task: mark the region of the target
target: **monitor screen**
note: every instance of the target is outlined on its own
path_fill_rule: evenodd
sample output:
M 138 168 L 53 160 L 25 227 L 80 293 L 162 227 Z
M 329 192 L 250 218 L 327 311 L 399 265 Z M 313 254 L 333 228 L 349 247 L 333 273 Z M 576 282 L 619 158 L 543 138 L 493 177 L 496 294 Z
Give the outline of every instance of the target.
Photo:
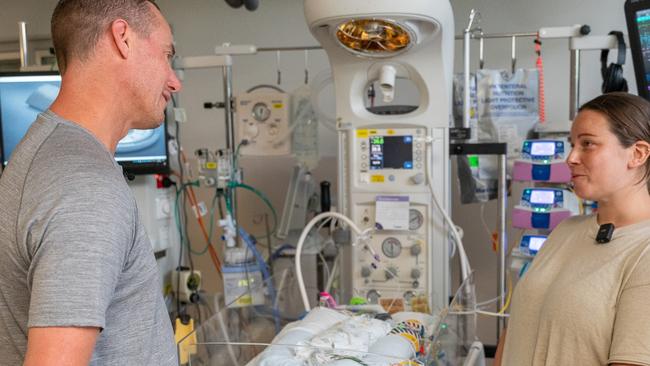
M 555 155 L 555 142 L 533 142 L 531 146 L 531 155 L 536 156 L 551 156 Z
M 650 0 L 627 0 L 624 7 L 629 39 L 629 45 L 633 61 L 636 80 L 637 84 L 638 94 L 646 99 L 650 100 Z
M 370 144 L 370 169 L 376 170 L 379 169 L 413 169 L 413 137 L 409 135 L 407 136 L 370 136 L 369 140 Z
M 546 237 L 536 236 L 531 236 L 529 239 L 529 249 L 531 252 L 535 252 L 539 251 L 542 247 L 546 240 Z
M 54 73 L 16 73 L 12 74 L 0 74 L 0 121 L 1 151 L 3 166 L 7 165 L 13 151 L 37 117 L 40 112 L 46 111 L 58 94 L 61 79 L 59 75 Z M 160 127 L 152 130 L 131 130 L 118 144 L 115 155 L 116 161 L 132 174 L 143 174 L 164 173 L 168 171 L 168 161 L 166 123 L 162 123 Z
M 530 202 L 536 204 L 553 204 L 554 202 L 555 196 L 555 192 L 552 190 L 532 190 L 530 198 Z

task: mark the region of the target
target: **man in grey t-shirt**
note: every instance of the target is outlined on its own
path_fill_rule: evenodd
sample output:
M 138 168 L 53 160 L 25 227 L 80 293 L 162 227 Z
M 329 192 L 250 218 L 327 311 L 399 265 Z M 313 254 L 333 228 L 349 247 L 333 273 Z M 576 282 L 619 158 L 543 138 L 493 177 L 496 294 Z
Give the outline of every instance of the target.
M 182 87 L 168 63 L 174 53 L 170 28 L 155 4 L 145 0 L 60 0 L 52 17 L 52 35 L 62 78 L 61 91 L 48 111 L 40 115 L 14 153 L 0 180 L 0 293 L 0 364 L 51 365 L 177 365 L 177 358 L 171 325 L 163 300 L 152 249 L 139 219 L 135 200 L 112 156 L 119 140 L 131 129 L 156 128 L 164 118 L 164 109 L 172 94 Z

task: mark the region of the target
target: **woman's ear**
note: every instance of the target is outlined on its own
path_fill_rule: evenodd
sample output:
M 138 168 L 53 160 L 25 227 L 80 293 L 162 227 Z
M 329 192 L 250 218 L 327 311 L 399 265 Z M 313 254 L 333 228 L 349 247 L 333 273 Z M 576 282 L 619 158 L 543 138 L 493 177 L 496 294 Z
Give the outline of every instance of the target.
M 643 141 L 638 141 L 631 146 L 633 155 L 631 159 L 628 164 L 629 168 L 636 168 L 640 166 L 644 166 L 650 157 L 650 143 Z

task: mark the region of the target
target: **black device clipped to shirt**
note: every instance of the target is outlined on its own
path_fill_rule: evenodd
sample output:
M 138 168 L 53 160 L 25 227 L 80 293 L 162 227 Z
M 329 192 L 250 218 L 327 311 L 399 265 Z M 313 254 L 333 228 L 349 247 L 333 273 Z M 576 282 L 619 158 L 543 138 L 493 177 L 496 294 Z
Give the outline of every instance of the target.
M 600 244 L 605 244 L 611 241 L 613 233 L 615 228 L 614 224 L 610 223 L 600 225 L 596 238 L 596 242 Z

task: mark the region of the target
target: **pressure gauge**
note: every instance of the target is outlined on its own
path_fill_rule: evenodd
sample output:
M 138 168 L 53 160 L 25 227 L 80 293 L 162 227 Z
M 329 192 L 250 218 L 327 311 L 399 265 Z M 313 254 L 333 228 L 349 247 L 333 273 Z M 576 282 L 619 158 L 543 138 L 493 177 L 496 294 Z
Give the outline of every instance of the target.
M 264 103 L 263 102 L 259 102 L 254 105 L 252 111 L 254 119 L 258 121 L 259 122 L 264 122 L 270 117 L 271 111 L 268 106 Z
M 422 225 L 424 221 L 424 218 L 421 212 L 415 209 L 410 209 L 409 212 L 409 230 L 414 231 L 419 229 Z
M 391 258 L 395 258 L 399 256 L 402 250 L 402 246 L 401 242 L 397 239 L 393 237 L 389 237 L 382 242 L 382 251 L 387 257 Z

